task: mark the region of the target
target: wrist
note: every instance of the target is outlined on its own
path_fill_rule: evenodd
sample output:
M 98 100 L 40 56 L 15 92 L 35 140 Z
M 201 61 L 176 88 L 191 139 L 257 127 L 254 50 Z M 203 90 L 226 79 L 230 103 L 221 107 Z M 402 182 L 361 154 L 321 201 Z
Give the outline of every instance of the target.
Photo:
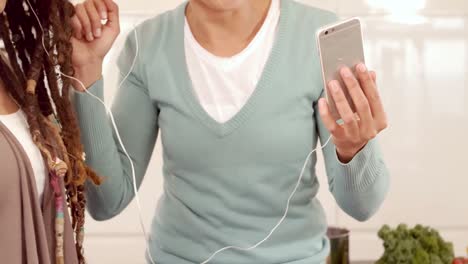
M 84 91 L 84 89 L 87 89 L 93 84 L 97 81 L 102 78 L 102 62 L 96 62 L 74 68 L 75 73 L 73 76 L 81 82 L 74 80 L 73 85 L 76 90 L 80 91 Z
M 339 161 L 345 164 L 349 163 L 355 157 L 359 151 L 363 149 L 365 145 L 358 148 L 338 148 L 337 146 L 336 150 Z

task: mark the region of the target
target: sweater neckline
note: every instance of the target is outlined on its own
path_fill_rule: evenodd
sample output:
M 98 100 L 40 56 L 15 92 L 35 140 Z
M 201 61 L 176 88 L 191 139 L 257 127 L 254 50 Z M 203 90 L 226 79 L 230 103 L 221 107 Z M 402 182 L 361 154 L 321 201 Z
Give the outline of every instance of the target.
M 223 123 L 218 122 L 209 115 L 201 105 L 195 93 L 189 73 L 186 58 L 184 42 L 185 26 L 185 13 L 187 2 L 180 5 L 176 12 L 176 19 L 174 37 L 174 48 L 170 49 L 171 57 L 176 59 L 176 63 L 172 64 L 172 71 L 179 75 L 175 80 L 186 102 L 191 108 L 193 112 L 201 122 L 216 134 L 221 137 L 227 136 L 241 126 L 252 114 L 255 110 L 259 102 L 266 100 L 265 96 L 267 91 L 274 92 L 272 82 L 277 73 L 281 51 L 284 50 L 287 39 L 285 35 L 288 30 L 289 14 L 290 1 L 281 0 L 281 12 L 278 24 L 278 30 L 274 45 L 266 63 L 261 76 L 254 91 L 242 108 L 230 119 Z

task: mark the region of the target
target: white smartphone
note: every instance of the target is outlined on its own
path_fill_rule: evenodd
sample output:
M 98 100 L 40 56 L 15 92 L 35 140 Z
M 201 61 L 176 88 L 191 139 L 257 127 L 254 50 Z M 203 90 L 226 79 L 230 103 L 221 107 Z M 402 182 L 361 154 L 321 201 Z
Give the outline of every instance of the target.
M 341 119 L 335 105 L 334 101 L 329 94 L 328 89 L 328 83 L 333 80 L 339 81 L 349 104 L 355 113 L 355 106 L 344 84 L 339 71 L 342 67 L 347 66 L 355 73 L 355 66 L 359 63 L 365 63 L 361 22 L 359 18 L 352 18 L 322 27 L 316 32 L 317 43 L 322 71 L 322 77 L 326 93 L 327 100 L 332 114 L 336 120 Z

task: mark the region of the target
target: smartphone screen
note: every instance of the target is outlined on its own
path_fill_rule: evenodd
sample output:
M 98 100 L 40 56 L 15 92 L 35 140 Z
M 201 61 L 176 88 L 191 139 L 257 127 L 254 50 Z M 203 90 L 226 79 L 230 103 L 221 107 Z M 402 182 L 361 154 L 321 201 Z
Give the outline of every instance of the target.
M 341 119 L 333 100 L 329 95 L 328 90 L 328 83 L 333 80 L 339 81 L 343 90 L 352 109 L 355 112 L 354 104 L 340 76 L 339 70 L 345 66 L 349 67 L 355 74 L 355 66 L 359 63 L 365 63 L 361 23 L 358 18 L 353 18 L 348 20 L 347 20 L 323 27 L 317 31 L 317 39 L 322 69 L 322 75 L 327 98 L 330 108 L 332 114 L 335 118 L 337 120 Z

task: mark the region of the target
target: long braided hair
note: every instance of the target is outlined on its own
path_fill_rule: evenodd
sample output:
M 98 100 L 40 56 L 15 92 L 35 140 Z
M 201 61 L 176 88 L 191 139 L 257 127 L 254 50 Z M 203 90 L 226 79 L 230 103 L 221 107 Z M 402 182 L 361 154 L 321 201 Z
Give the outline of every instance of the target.
M 83 147 L 80 141 L 80 134 L 77 120 L 69 98 L 71 86 L 70 80 L 63 78 L 58 74 L 58 70 L 68 75 L 73 75 L 73 69 L 71 61 L 72 53 L 71 37 L 72 31 L 70 20 L 74 13 L 73 5 L 66 0 L 28 0 L 9 0 L 7 4 L 5 10 L 0 16 L 0 35 L 7 53 L 9 65 L 2 57 L 0 61 L 0 72 L 1 80 L 11 95 L 21 107 L 26 116 L 34 142 L 40 150 L 49 170 L 50 182 L 56 196 L 56 263 L 63 263 L 63 220 L 60 216 L 64 209 L 60 202 L 62 196 L 59 178 L 63 176 L 68 206 L 71 214 L 79 263 L 85 263 L 83 255 L 83 233 L 85 205 L 84 186 L 85 181 L 89 179 L 95 184 L 101 184 L 101 179 L 84 163 L 85 157 Z M 42 32 L 41 28 L 31 9 L 31 5 L 38 16 L 44 31 Z M 45 45 L 48 52 L 43 49 Z

